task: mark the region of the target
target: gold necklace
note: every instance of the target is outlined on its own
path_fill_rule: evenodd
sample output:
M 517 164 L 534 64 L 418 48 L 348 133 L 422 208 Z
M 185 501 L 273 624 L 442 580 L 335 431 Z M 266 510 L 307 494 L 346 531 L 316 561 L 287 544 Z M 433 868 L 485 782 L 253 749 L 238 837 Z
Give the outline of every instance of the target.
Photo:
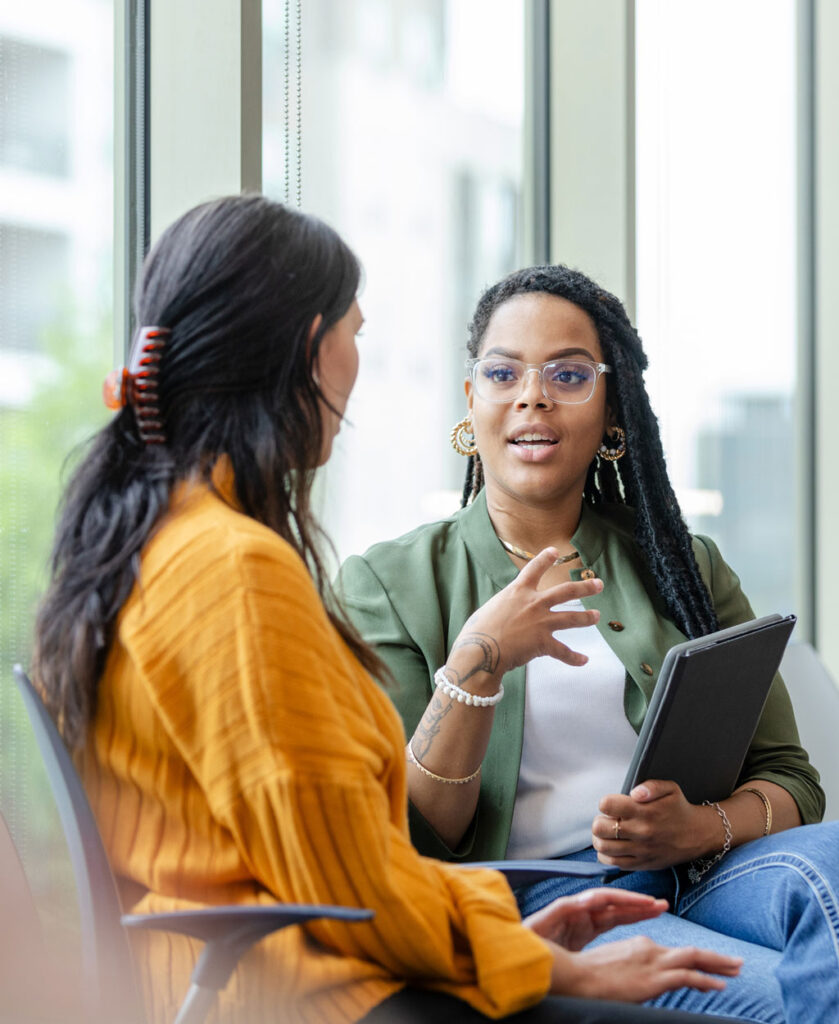
M 507 551 L 527 561 L 532 560 L 535 556 L 531 553 L 519 548 L 500 538 L 499 539 L 501 543 Z M 553 563 L 556 566 L 566 563 L 580 557 L 576 550 L 568 554 L 562 556 Z

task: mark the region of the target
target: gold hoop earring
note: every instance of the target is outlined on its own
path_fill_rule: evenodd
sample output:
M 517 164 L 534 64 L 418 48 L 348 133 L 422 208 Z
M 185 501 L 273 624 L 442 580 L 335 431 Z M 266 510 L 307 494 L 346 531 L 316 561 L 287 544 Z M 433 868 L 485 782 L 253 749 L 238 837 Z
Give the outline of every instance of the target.
M 625 431 L 620 426 L 614 426 L 609 428 L 607 432 L 613 444 L 607 446 L 606 442 L 601 442 L 598 450 L 598 454 L 601 458 L 611 462 L 616 462 L 625 455 L 627 448 Z
M 457 453 L 464 456 L 471 456 L 477 454 L 477 447 L 471 421 L 471 413 L 454 426 L 450 433 L 450 441 L 452 446 Z

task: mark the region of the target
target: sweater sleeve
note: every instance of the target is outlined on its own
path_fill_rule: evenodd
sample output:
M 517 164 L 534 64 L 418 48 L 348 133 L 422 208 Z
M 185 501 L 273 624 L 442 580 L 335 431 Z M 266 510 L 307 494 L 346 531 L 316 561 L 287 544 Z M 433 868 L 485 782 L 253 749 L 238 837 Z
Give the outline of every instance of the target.
M 182 614 L 181 641 L 167 676 L 179 682 L 156 694 L 160 714 L 207 798 L 214 816 L 232 835 L 253 876 L 280 901 L 335 904 L 373 908 L 376 917 L 369 923 L 316 922 L 306 926 L 307 933 L 324 947 L 396 977 L 455 994 L 492 1018 L 517 1011 L 546 995 L 552 956 L 543 942 L 521 925 L 514 899 L 503 877 L 492 871 L 461 868 L 424 858 L 413 848 L 407 835 L 403 735 L 397 716 L 384 694 L 365 674 L 330 623 L 305 566 L 290 548 L 268 542 L 219 556 L 223 564 L 204 583 L 216 589 L 210 618 Z
M 754 736 L 745 760 L 738 784 L 761 779 L 775 783 L 788 791 L 796 802 L 804 825 L 820 821 L 824 815 L 825 800 L 816 769 L 810 763 L 806 751 L 801 747 L 791 701 L 786 687 L 780 674 L 776 674 Z M 697 536 L 695 546 L 698 562 L 711 592 L 720 627 L 725 628 L 754 618 L 754 612 L 740 585 L 738 577 L 723 559 L 714 541 L 704 536 Z

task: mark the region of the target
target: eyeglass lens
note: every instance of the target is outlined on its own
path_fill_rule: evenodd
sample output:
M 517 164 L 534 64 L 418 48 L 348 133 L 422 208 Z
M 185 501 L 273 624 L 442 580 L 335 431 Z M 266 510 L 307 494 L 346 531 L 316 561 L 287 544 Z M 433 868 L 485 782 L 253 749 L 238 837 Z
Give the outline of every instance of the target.
M 574 404 L 587 401 L 594 392 L 598 374 L 596 366 L 586 362 L 573 360 L 560 360 L 544 364 L 541 368 L 529 366 L 517 360 L 500 358 L 490 358 L 477 361 L 474 368 L 474 384 L 479 395 L 491 401 L 511 401 L 518 397 L 524 388 L 528 372 L 539 372 L 543 390 L 548 397 L 561 403 Z

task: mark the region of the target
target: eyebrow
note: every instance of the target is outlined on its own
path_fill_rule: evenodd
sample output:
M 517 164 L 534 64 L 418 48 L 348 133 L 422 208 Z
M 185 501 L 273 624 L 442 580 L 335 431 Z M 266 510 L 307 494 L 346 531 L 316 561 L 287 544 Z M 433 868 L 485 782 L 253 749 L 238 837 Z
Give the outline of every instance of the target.
M 556 351 L 556 352 L 543 362 L 548 362 L 573 355 L 581 355 L 595 363 L 599 361 L 587 350 L 581 347 L 571 347 Z M 498 355 L 519 360 L 524 363 L 520 353 L 497 346 L 488 350 L 480 358 L 484 358 L 494 355 Z

